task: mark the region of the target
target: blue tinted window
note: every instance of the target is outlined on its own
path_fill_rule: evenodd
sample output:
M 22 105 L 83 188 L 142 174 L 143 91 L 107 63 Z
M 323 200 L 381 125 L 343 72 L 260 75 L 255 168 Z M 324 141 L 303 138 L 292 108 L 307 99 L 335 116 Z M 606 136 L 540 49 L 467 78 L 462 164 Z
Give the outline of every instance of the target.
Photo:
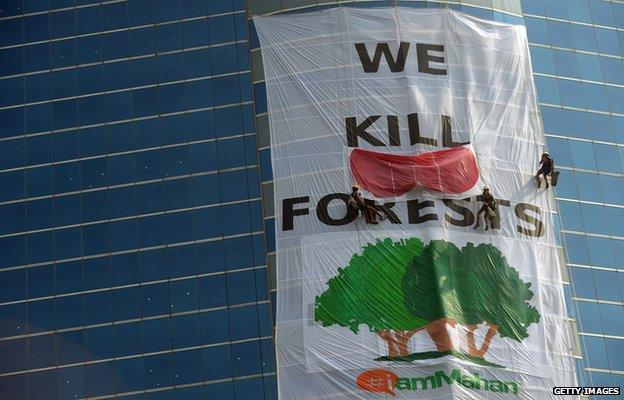
M 147 388 L 165 387 L 173 385 L 172 362 L 172 354 L 161 354 L 159 355 L 145 357 L 146 385 Z
M 30 133 L 41 132 L 50 130 L 51 126 L 51 116 L 50 103 L 45 103 L 47 104 L 42 104 L 30 106 L 25 107 L 25 133 Z
M 187 103 L 188 109 L 198 109 L 213 106 L 213 99 L 211 94 L 212 90 L 213 82 L 212 80 L 202 80 L 198 81 L 186 82 L 186 87 Z
M 50 32 L 51 38 L 59 38 L 63 37 L 72 36 L 75 34 L 75 27 L 74 25 L 75 21 L 74 10 L 68 10 L 66 11 L 55 12 L 50 14 Z
M 124 123 L 120 124 L 108 125 L 106 128 L 106 140 L 108 148 L 108 152 L 112 153 L 117 152 L 132 150 L 134 146 L 134 138 L 131 123 Z
M 111 277 L 109 261 L 107 257 L 99 257 L 101 258 L 85 259 L 83 262 L 83 272 L 84 286 L 85 290 L 96 289 L 111 286 Z
M 169 243 L 179 243 L 193 240 L 193 231 L 188 227 L 193 225 L 193 216 L 192 212 L 177 212 L 173 213 L 167 214 L 166 219 L 167 241 Z
M 54 293 L 54 268 L 50 264 L 45 266 L 37 267 L 28 269 L 28 297 L 31 298 L 43 297 L 51 295 Z
M 162 167 L 161 152 L 157 149 L 152 151 L 143 152 L 135 154 L 136 166 L 136 172 L 137 180 L 145 180 L 161 178 L 162 176 Z
M 51 260 L 53 255 L 53 237 L 52 232 L 48 231 L 48 232 L 33 233 L 26 236 L 26 244 L 28 248 L 28 252 L 26 261 L 30 263 L 41 262 Z M 23 247 L 18 247 L 13 251 L 24 251 Z M 10 252 L 6 252 L 10 255 L 15 256 Z M 20 244 L 18 243 L 13 245 L 16 246 Z M 21 246 L 23 246 L 22 242 Z
M 118 92 L 116 93 L 109 93 L 105 95 L 105 103 L 104 105 L 106 117 L 109 121 L 113 121 L 131 118 L 132 106 L 132 92 Z M 132 139 L 130 136 L 128 139 Z
M 227 276 L 228 298 L 229 304 L 238 304 L 250 302 L 255 300 L 255 283 L 253 271 L 244 271 L 240 272 L 229 273 Z
M 204 380 L 215 380 L 227 378 L 232 375 L 232 370 L 230 348 L 229 346 L 218 346 L 220 347 L 203 348 Z
M 23 197 L 24 193 L 24 187 L 23 178 L 24 176 L 23 171 L 17 171 L 13 172 L 7 172 L 0 174 L 0 183 L 3 190 L 0 196 L 0 201 L 14 200 Z
M 82 329 L 75 331 L 61 332 L 56 334 L 56 340 L 57 362 L 59 364 L 70 364 L 82 362 L 84 359 L 84 337 Z
M 145 374 L 143 358 L 132 358 L 134 359 L 116 360 L 115 363 L 115 369 L 118 376 L 123 377 L 123 379 L 116 379 L 116 392 L 122 392 L 140 390 L 144 388 L 145 382 Z
M 167 314 L 169 311 L 169 291 L 167 283 L 158 283 L 160 284 L 146 285 L 142 287 L 142 297 L 143 307 L 142 311 L 144 316 L 153 316 Z
M 0 110 L 0 122 L 4 128 L 0 133 L 0 137 L 4 137 L 3 138 L 17 135 L 23 133 L 24 127 L 24 108 L 12 108 L 14 109 Z
M 130 288 L 126 288 L 115 290 L 113 293 L 113 311 L 115 320 L 122 320 L 136 318 L 140 317 L 141 299 L 140 287 L 132 287 Z
M 171 312 L 179 312 L 193 310 L 198 308 L 198 303 L 196 283 L 195 279 L 188 279 L 190 280 L 174 281 L 170 283 L 170 292 Z
M 75 39 L 69 39 L 65 40 L 52 42 L 50 44 L 51 66 L 54 68 L 57 68 L 70 66 L 76 64 L 76 54 Z
M 108 252 L 108 227 L 106 223 L 101 223 L 99 224 L 83 226 L 82 230 L 83 240 L 83 255 L 92 255 Z
M 101 7 L 88 7 L 76 9 L 76 13 L 78 26 L 77 30 L 78 34 L 84 34 L 98 32 L 102 30 L 101 21 Z
M 600 319 L 600 315 L 598 311 L 598 304 L 578 301 L 576 303 L 578 311 L 580 321 L 580 330 L 584 332 L 592 332 L 597 333 L 602 331 Z
M 133 90 L 133 112 L 135 117 L 146 116 L 156 114 L 157 106 L 157 101 L 158 97 L 156 88 L 144 88 L 146 89 Z
M 119 324 L 114 327 L 115 355 L 118 357 L 126 356 L 142 352 L 142 327 L 140 322 L 132 322 L 134 323 Z
M 136 283 L 139 281 L 138 260 L 136 253 L 128 253 L 130 254 L 117 255 L 110 258 L 112 282 L 112 286 L 122 286 Z
M 130 50 L 132 56 L 135 56 L 147 54 L 154 53 L 155 49 L 155 42 L 154 27 L 147 27 L 145 28 L 132 30 L 129 32 Z
M 16 270 L 4 272 L 0 275 L 0 301 L 7 302 L 19 300 L 25 298 L 26 292 L 26 271 L 22 269 L 23 270 Z
M 70 367 L 59 369 L 57 371 L 57 384 L 58 396 L 63 399 L 70 398 L 77 398 L 84 397 L 84 387 L 85 383 L 84 366 L 77 366 L 75 367 Z
M 161 183 L 151 183 L 148 184 L 137 186 L 137 201 L 139 213 L 149 213 L 164 210 L 163 201 L 163 187 Z
M 600 315 L 602 320 L 602 325 L 604 329 L 604 334 L 608 335 L 621 336 L 624 334 L 624 327 L 621 322 L 624 318 L 624 309 L 621 305 L 605 304 L 599 304 Z
M 24 97 L 24 89 L 23 78 L 19 77 L 20 78 L 16 78 L 0 80 L 0 90 L 2 91 L 3 95 L 0 101 L 0 106 L 8 106 L 23 103 Z
M 4 141 L 0 142 L 0 169 L 7 169 L 22 166 L 24 165 L 24 140 L 12 140 L 10 141 Z
M 130 65 L 128 61 L 119 61 L 121 62 L 109 63 L 104 65 L 103 76 L 104 74 L 104 87 L 107 91 L 125 88 L 129 86 L 130 82 Z
M 219 185 L 219 176 L 215 174 L 207 175 L 192 177 L 193 195 L 193 203 L 196 207 L 197 205 L 212 204 L 218 202 L 220 197 L 220 194 L 218 189 Z
M 49 14 L 45 13 L 45 14 L 34 15 L 30 16 L 24 18 L 24 31 L 26 42 L 34 42 L 43 40 L 47 40 L 49 37 Z M 19 21 L 18 19 L 13 21 Z
M 156 83 L 158 80 L 157 76 L 158 74 L 156 58 L 152 57 L 148 57 L 131 61 L 131 69 L 132 85 L 137 86 L 146 85 Z
M 183 23 L 183 44 L 185 48 L 189 48 L 203 46 L 207 45 L 209 43 L 208 36 L 208 22 L 204 19 L 198 19 L 200 20 L 187 21 Z
M 87 396 L 93 397 L 105 395 L 113 393 L 114 389 L 115 374 L 113 361 L 86 365 L 86 382 Z
M 200 328 L 199 319 L 197 314 L 193 314 L 191 315 L 177 316 L 172 318 L 171 323 L 172 323 L 173 343 L 174 348 L 183 348 L 196 346 L 200 344 Z
M 156 31 L 156 38 L 157 48 L 159 52 L 163 52 L 177 50 L 181 48 L 183 44 L 182 25 L 177 23 L 175 24 L 170 24 L 157 26 Z
M 135 180 L 134 172 L 135 164 L 134 154 L 124 154 L 121 155 L 109 157 L 107 162 L 108 180 L 108 185 L 114 185 L 127 183 Z
M 153 0 L 128 0 L 128 21 L 129 25 L 134 26 L 149 24 L 153 22 L 153 18 L 154 10 Z
M 25 228 L 25 203 L 14 203 L 0 206 L 0 232 L 3 234 L 23 231 Z
M 44 167 L 34 168 L 26 170 L 26 194 L 28 197 L 32 197 L 40 195 L 46 195 L 52 193 L 52 173 L 53 169 L 49 166 Z M 21 187 L 21 182 L 17 182 L 14 190 L 19 190 Z
M 170 320 L 167 318 L 162 319 L 156 319 L 143 321 L 144 343 L 144 352 L 152 352 L 159 351 L 171 348 Z
M 63 329 L 83 325 L 82 311 L 83 309 L 83 295 L 74 295 L 76 296 L 61 297 L 56 300 L 56 315 L 57 329 Z
M 59 294 L 75 292 L 82 290 L 82 264 L 79 260 L 78 262 L 72 262 L 56 264 L 55 269 L 56 293 Z
M 218 207 L 209 207 L 211 208 L 198 209 L 193 211 L 195 222 L 194 231 L 195 229 L 195 240 L 210 238 L 220 236 L 222 235 L 222 224 L 221 209 Z
M 234 20 L 233 15 L 227 15 L 209 18 L 210 38 L 211 44 L 223 43 L 228 42 L 232 42 L 236 40 L 235 33 Z
M 232 354 L 233 376 L 251 375 L 259 373 L 262 373 L 262 360 L 259 342 L 256 341 L 252 342 L 231 344 L 231 348 Z
M 211 70 L 210 49 L 203 49 L 201 50 L 197 50 L 184 53 L 185 73 L 186 78 L 194 78 L 211 75 Z
M 174 380 L 176 385 L 185 384 L 200 381 L 202 381 L 202 370 L 196 367 L 202 363 L 202 357 L 201 350 L 197 349 L 198 350 L 192 350 L 173 353 L 174 365 Z
M 155 18 L 157 22 L 163 22 L 178 19 L 180 18 L 180 1 L 158 0 L 154 0 L 154 10 Z
M 103 30 L 110 30 L 122 28 L 125 28 L 127 24 L 127 9 L 125 1 L 120 3 L 116 3 L 108 4 L 103 5 L 102 10 L 102 16 Z
M 28 309 L 28 324 L 30 333 L 49 331 L 55 329 L 55 306 L 54 299 L 48 299 L 46 300 L 42 300 L 31 302 L 29 302 Z
M 110 251 L 118 251 L 136 247 L 137 245 L 137 224 L 135 220 L 125 220 L 121 221 L 109 222 L 109 235 Z
M 620 53 L 618 38 L 616 31 L 600 28 L 595 28 L 595 33 L 598 46 L 598 52 L 602 53 L 614 55 L 619 55 Z
M 27 331 L 27 303 L 17 303 L 19 304 L 6 305 L 0 307 L 0 315 L 2 316 L 0 319 L 0 334 L 4 337 L 14 336 L 22 334 Z
M 102 35 L 95 35 L 93 36 L 81 37 L 77 38 L 77 57 L 80 64 L 92 63 L 101 61 L 103 58 Z
M 167 249 L 167 255 L 169 274 L 170 277 L 178 277 L 192 275 L 196 274 L 195 264 L 194 246 L 177 246 L 175 247 L 171 247 Z
M 108 60 L 123 58 L 128 57 L 129 53 L 129 43 L 128 34 L 126 30 L 121 32 L 116 32 L 105 34 L 104 33 L 103 38 L 104 58 Z
M 73 228 L 58 230 L 54 232 L 55 257 L 60 259 L 65 258 L 73 258 L 81 255 L 81 229 L 79 228 Z
M 104 127 L 96 127 L 92 128 L 80 129 L 80 149 L 81 157 L 88 157 L 102 154 L 106 152 L 106 143 L 104 131 Z
M 139 225 L 140 247 L 146 247 L 155 246 L 163 244 L 165 241 L 165 217 L 162 215 L 157 215 L 139 219 Z
M 49 79 L 50 75 L 46 74 L 39 74 L 37 75 L 31 75 L 24 78 L 25 80 L 24 87 L 25 85 L 25 102 L 32 102 L 46 100 L 50 99 L 50 84 Z

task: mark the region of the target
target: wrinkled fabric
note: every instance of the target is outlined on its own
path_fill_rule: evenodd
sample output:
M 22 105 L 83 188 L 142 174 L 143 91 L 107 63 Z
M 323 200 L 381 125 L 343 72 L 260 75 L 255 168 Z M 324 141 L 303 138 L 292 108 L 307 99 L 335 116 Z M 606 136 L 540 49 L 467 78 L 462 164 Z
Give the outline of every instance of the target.
M 544 145 L 524 27 L 477 19 L 450 10 L 398 8 L 360 9 L 348 7 L 309 13 L 254 17 L 260 41 L 266 81 L 274 188 L 277 285 L 276 334 L 277 377 L 280 400 L 415 399 L 464 400 L 553 399 L 552 386 L 573 386 L 576 382 L 570 330 L 568 326 L 553 216 L 555 205 L 551 192 L 537 188 L 534 177 Z M 497 203 L 488 231 L 475 227 L 483 186 L 489 187 Z M 357 185 L 367 205 L 385 217 L 370 225 L 349 203 L 353 185 Z
M 454 147 L 454 148 L 424 153 L 412 156 L 383 153 L 355 148 L 350 155 L 350 169 L 356 183 L 364 189 L 379 198 L 401 196 L 416 187 L 420 187 L 442 194 L 455 194 L 467 192 L 478 182 L 479 174 L 476 158 L 470 148 Z

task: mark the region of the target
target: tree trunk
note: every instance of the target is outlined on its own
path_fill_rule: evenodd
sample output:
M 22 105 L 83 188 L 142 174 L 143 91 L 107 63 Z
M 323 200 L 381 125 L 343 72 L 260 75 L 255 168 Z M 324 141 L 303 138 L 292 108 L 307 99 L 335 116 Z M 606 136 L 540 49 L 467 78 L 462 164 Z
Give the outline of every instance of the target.
M 467 327 L 468 329 L 467 338 L 469 350 L 469 354 L 473 356 L 483 358 L 483 357 L 489 348 L 492 338 L 497 334 L 498 330 L 498 326 L 493 324 L 487 324 L 489 327 L 487 332 L 483 343 L 481 347 L 477 349 L 475 339 L 474 333 L 478 326 L 476 325 L 468 325 Z
M 377 331 L 376 334 L 386 342 L 388 349 L 388 355 L 391 357 L 404 356 L 409 355 L 408 343 L 412 336 L 416 334 L 420 329 L 416 330 L 402 331 L 393 331 L 387 330 Z
M 437 351 L 441 352 L 451 350 L 455 349 L 454 348 L 453 344 L 446 328 L 447 323 L 453 327 L 456 325 L 456 321 L 452 320 L 449 320 L 445 318 L 441 318 L 426 325 L 425 328 L 428 333 L 435 344 L 437 349 Z

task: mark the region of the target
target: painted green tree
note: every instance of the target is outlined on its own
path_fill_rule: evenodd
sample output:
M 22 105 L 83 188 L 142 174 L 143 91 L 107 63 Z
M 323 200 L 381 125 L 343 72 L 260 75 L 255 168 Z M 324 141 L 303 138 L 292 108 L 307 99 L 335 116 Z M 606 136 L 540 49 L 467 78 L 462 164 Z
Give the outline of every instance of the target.
M 409 262 L 403 280 L 403 289 L 408 310 L 417 318 L 427 319 L 433 321 L 425 328 L 436 345 L 438 352 L 455 350 L 445 327 L 447 323 L 454 325 L 458 322 L 468 328 L 467 339 L 470 356 L 483 358 L 496 334 L 518 341 L 528 337 L 528 325 L 539 322 L 540 317 L 538 311 L 528 303 L 533 297 L 533 293 L 530 289 L 531 284 L 522 281 L 517 270 L 509 266 L 504 256 L 495 246 L 488 244 L 474 245 L 470 242 L 461 250 L 451 243 L 439 240 L 433 240 Z M 488 329 L 481 347 L 475 344 L 475 331 L 484 323 Z
M 461 303 L 468 308 L 467 313 L 468 317 L 465 322 L 469 331 L 467 335 L 470 355 L 483 357 L 487 351 L 492 339 L 497 333 L 502 337 L 508 338 L 519 342 L 528 337 L 528 328 L 531 324 L 540 322 L 539 311 L 528 303 L 535 295 L 530 289 L 531 283 L 522 281 L 517 270 L 508 265 L 506 259 L 499 249 L 489 244 L 481 244 L 477 246 L 469 243 L 462 250 L 463 257 L 462 280 L 466 283 L 461 293 Z M 475 341 L 474 332 L 480 324 L 485 324 L 488 328 L 483 344 L 477 348 Z
M 355 254 L 346 267 L 338 269 L 338 275 L 328 280 L 328 290 L 315 298 L 315 320 L 321 322 L 323 326 L 339 325 L 348 328 L 358 334 L 361 324 L 367 326 L 370 331 L 374 332 L 387 343 L 389 357 L 408 355 L 408 340 L 429 322 L 426 318 L 416 317 L 406 308 L 406 301 L 401 283 L 409 261 L 422 252 L 424 245 L 419 239 L 413 238 L 396 242 L 390 239 L 367 245 L 361 255 Z
M 452 243 L 441 240 L 433 240 L 426 246 L 417 238 L 395 242 L 390 239 L 367 245 L 361 255 L 354 255 L 346 267 L 338 269 L 338 275 L 328 280 L 328 289 L 315 299 L 315 320 L 321 322 L 323 326 L 340 325 L 358 333 L 362 324 L 387 342 L 388 356 L 380 359 L 405 361 L 443 356 L 450 354 L 477 362 L 483 359 L 495 334 L 520 342 L 528 336 L 528 326 L 541 320 L 537 309 L 529 304 L 534 295 L 530 289 L 531 283 L 524 282 L 517 271 L 509 265 L 500 250 L 491 244 L 468 244 L 460 249 Z M 436 352 L 409 354 L 408 341 L 420 330 L 425 330 L 436 346 Z M 461 324 L 467 328 L 468 355 L 461 354 L 455 349 L 446 325 L 455 326 Z M 481 346 L 476 343 L 475 334 L 482 325 L 488 328 Z

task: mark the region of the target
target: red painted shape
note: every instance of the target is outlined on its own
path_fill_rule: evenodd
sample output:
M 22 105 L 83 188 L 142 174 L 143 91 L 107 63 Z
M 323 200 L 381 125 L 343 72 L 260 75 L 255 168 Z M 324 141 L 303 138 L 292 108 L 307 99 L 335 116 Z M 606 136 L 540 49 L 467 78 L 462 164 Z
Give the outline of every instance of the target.
M 404 155 L 384 153 L 361 149 L 354 149 L 350 156 L 350 165 L 351 171 L 357 183 L 363 188 L 377 197 L 394 197 L 402 195 L 417 187 L 448 194 L 457 194 L 465 192 L 473 187 L 478 182 L 479 172 L 475 155 L 469 147 L 458 146 L 446 149 L 414 155 Z

